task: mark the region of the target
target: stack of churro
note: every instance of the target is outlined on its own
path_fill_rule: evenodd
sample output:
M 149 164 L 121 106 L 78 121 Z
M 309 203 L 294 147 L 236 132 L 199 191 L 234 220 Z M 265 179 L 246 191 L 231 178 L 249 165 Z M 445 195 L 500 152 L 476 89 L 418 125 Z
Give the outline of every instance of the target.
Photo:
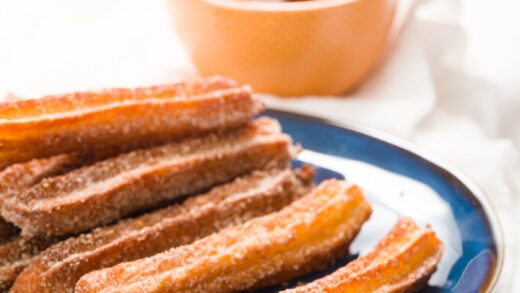
M 293 170 L 289 163 L 299 150 L 275 120 L 265 117 L 255 118 L 263 108 L 263 103 L 253 96 L 250 88 L 220 76 L 186 82 L 136 89 L 114 89 L 6 102 L 0 105 L 0 290 L 15 292 L 229 292 L 253 290 L 289 281 L 311 272 L 322 269 L 348 254 L 348 246 L 373 212 L 359 187 L 347 181 L 327 180 L 317 186 L 313 185 L 314 170 L 308 166 Z M 425 283 L 434 271 L 442 253 L 442 245 L 430 228 L 419 228 L 409 219 L 402 220 L 373 250 L 327 277 L 290 290 L 297 292 L 368 292 L 377 290 L 399 292 L 416 288 Z

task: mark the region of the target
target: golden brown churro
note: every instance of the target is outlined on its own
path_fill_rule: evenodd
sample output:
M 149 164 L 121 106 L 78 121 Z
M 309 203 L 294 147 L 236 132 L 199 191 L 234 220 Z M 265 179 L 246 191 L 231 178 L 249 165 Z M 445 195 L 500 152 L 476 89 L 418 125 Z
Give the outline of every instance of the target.
M 358 187 L 349 184 L 343 181 L 329 180 L 322 183 L 317 189 L 281 210 L 226 229 L 190 244 L 173 249 L 148 258 L 120 264 L 113 267 L 92 272 L 82 277 L 76 285 L 76 293 L 92 292 L 227 292 L 245 290 L 282 282 L 328 264 L 337 257 L 346 254 L 348 245 L 371 214 L 371 208 Z
M 44 159 L 35 159 L 27 162 L 11 165 L 0 172 L 0 206 L 5 201 L 8 196 L 12 194 L 21 192 L 25 188 L 29 187 L 39 182 L 44 178 L 62 173 L 79 164 L 79 159 L 78 161 L 74 155 L 59 155 Z M 16 227 L 2 219 L 0 219 L 0 243 L 5 242 L 18 233 Z
M 81 165 L 82 161 L 74 155 L 57 155 L 49 158 L 39 159 L 34 159 L 27 162 L 14 164 L 0 171 L 0 198 L 3 199 L 11 192 L 18 192 L 25 188 L 35 184 L 47 177 L 58 175 Z
M 434 272 L 443 252 L 443 244 L 429 227 L 421 229 L 410 219 L 404 217 L 394 227 L 375 247 L 372 251 L 352 262 L 330 275 L 301 287 L 284 291 L 284 293 L 294 293 L 327 292 L 331 293 L 364 292 L 410 292 L 419 289 L 426 284 L 430 276 Z
M 148 149 L 134 151 L 72 171 L 63 175 L 45 179 L 17 196 L 6 198 L 0 210 L 4 218 L 20 227 L 23 235 L 39 235 L 54 236 L 78 232 L 114 221 L 133 212 L 157 206 L 164 202 L 201 191 L 215 185 L 259 169 L 287 166 L 293 152 L 290 137 L 281 133 L 279 124 L 272 119 L 264 118 L 258 120 L 246 127 L 222 134 L 214 134 Z
M 0 292 L 6 291 L 14 281 L 18 275 L 31 261 L 34 256 L 54 242 L 54 240 L 42 239 L 36 238 L 26 239 L 16 236 L 13 239 L 0 246 Z
M 187 200 L 182 204 L 176 205 L 107 227 L 97 229 L 90 233 L 58 243 L 41 254 L 35 260 L 19 277 L 10 292 L 73 292 L 75 283 L 84 274 L 94 270 L 112 266 L 125 261 L 130 261 L 160 253 L 170 248 L 189 243 L 230 225 L 242 223 L 254 217 L 278 210 L 310 191 L 312 185 L 313 169 L 305 166 L 304 169 L 294 172 L 288 169 L 284 170 L 258 171 L 227 184 L 213 188 L 210 192 Z
M 44 159 L 35 159 L 27 162 L 14 164 L 0 171 L 0 203 L 4 201 L 9 197 L 20 193 L 26 188 L 38 183 L 44 178 L 61 174 L 79 166 L 86 161 L 73 155 L 59 155 Z M 0 218 L 0 233 L 1 237 L 0 256 L 0 291 L 4 290 L 9 287 L 23 268 L 29 263 L 33 256 L 49 245 L 54 242 L 54 240 L 34 238 L 24 239 L 20 237 L 18 229 L 13 225 Z
M 9 101 L 0 104 L 0 166 L 33 158 L 71 152 L 85 152 L 92 153 L 102 149 L 126 149 L 154 142 L 162 143 L 212 131 L 233 128 L 246 124 L 263 108 L 262 103 L 251 95 L 251 89 L 246 86 L 238 86 L 234 81 L 219 77 L 214 77 L 196 81 L 133 89 L 113 89 L 96 92 L 87 92 L 45 97 L 38 99 Z
M 66 155 L 57 155 L 49 158 L 39 159 L 34 159 L 27 162 L 14 164 L 0 171 L 0 205 L 10 197 L 15 196 L 22 192 L 24 188 L 27 188 L 36 184 L 45 178 L 61 174 L 79 166 L 88 160 L 74 155 Z M 5 241 L 16 235 L 18 231 L 12 224 L 7 222 L 3 219 L 0 219 L 0 243 Z

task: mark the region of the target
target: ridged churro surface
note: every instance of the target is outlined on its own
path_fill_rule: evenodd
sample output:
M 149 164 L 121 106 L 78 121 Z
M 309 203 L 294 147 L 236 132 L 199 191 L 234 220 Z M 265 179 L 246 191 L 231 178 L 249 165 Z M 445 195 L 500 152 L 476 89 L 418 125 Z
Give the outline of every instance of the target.
M 331 293 L 364 292 L 410 292 L 420 289 L 428 280 L 431 274 L 435 271 L 443 251 L 443 245 L 431 228 L 419 228 L 410 218 L 402 218 L 394 227 L 367 255 L 362 256 L 330 275 L 301 287 L 284 291 L 284 293 L 296 293 L 327 292 Z
M 47 177 L 57 175 L 68 170 L 79 163 L 77 159 L 74 155 L 59 155 L 48 158 L 40 159 L 34 159 L 26 162 L 14 164 L 0 171 L 0 197 L 4 197 L 9 191 L 19 191 L 24 188 L 35 184 Z
M 43 159 L 34 159 L 27 162 L 14 164 L 0 171 L 0 205 L 9 198 L 20 195 L 24 189 L 29 188 L 45 178 L 61 174 L 79 166 L 86 161 L 83 159 L 73 155 L 57 155 L 52 157 Z M 5 290 L 10 286 L 17 276 L 31 260 L 36 255 L 56 240 L 50 239 L 30 238 L 26 239 L 19 237 L 19 230 L 12 224 L 0 218 L 0 291 Z
M 231 227 L 190 244 L 173 249 L 155 256 L 132 262 L 123 263 L 110 268 L 92 272 L 82 277 L 76 285 L 76 293 L 93 292 L 230 292 L 256 288 L 284 281 L 326 265 L 347 251 L 347 247 L 371 213 L 371 208 L 358 187 L 349 184 L 343 181 L 329 180 L 322 183 L 317 189 L 278 212 L 251 220 L 241 225 Z
M 0 103 L 0 166 L 33 158 L 71 152 L 90 153 L 119 150 L 127 150 L 145 145 L 170 141 L 214 131 L 233 128 L 246 124 L 263 109 L 262 103 L 251 95 L 251 89 L 246 86 L 238 86 L 234 81 L 220 77 L 214 77 L 186 82 L 132 89 L 112 89 L 96 92 L 85 92 L 43 97 L 38 99 L 18 100 Z
M 282 170 L 256 171 L 251 175 L 239 178 L 230 183 L 215 187 L 208 193 L 188 199 L 184 203 L 146 214 L 137 218 L 126 220 L 112 226 L 97 229 L 92 232 L 59 243 L 46 250 L 33 261 L 18 278 L 10 292 L 73 292 L 75 283 L 83 275 L 94 270 L 112 266 L 125 261 L 130 261 L 160 253 L 170 248 L 189 243 L 228 226 L 242 223 L 251 218 L 276 211 L 310 191 L 312 185 L 313 169 L 305 166 L 302 170 L 293 171 L 288 169 Z
M 19 274 L 31 261 L 35 255 L 56 241 L 54 240 L 35 238 L 25 239 L 15 235 L 12 239 L 0 246 L 0 292 L 6 291 L 11 285 Z
M 214 134 L 152 148 L 134 151 L 69 172 L 63 175 L 45 179 L 18 195 L 7 198 L 1 206 L 1 213 L 4 218 L 20 227 L 23 235 L 37 235 L 54 236 L 80 232 L 104 224 L 112 222 L 133 212 L 157 206 L 162 203 L 183 196 L 195 193 L 255 170 L 277 167 L 286 167 L 293 153 L 290 137 L 282 133 L 279 124 L 272 119 L 261 118 L 246 127 L 221 134 Z

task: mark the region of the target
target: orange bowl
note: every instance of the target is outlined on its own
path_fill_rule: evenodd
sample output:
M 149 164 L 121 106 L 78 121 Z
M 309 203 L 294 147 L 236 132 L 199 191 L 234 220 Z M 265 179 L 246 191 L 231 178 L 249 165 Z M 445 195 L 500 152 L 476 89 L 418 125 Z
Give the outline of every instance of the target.
M 320 95 L 337 95 L 352 90 L 363 80 L 376 65 L 383 52 L 388 39 L 395 12 L 396 0 L 319 0 L 288 2 L 266 2 L 250 0 L 168 0 L 175 27 L 179 36 L 187 48 L 195 65 L 203 76 L 216 74 L 230 76 L 243 83 L 250 83 L 257 92 L 269 93 L 283 96 Z

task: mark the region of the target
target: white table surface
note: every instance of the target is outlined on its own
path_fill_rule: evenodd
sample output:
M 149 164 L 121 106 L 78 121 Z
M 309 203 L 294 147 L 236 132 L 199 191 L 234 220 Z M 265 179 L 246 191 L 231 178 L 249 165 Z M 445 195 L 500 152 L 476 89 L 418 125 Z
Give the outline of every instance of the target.
M 421 6 L 388 56 L 384 66 L 366 82 L 360 90 L 346 98 L 310 98 L 289 102 L 272 97 L 266 97 L 267 104 L 339 120 L 353 121 L 376 127 L 413 142 L 460 168 L 482 187 L 491 198 L 499 213 L 506 237 L 507 253 L 504 275 L 497 291 L 504 292 L 520 292 L 520 280 L 511 277 L 520 274 L 520 270 L 513 270 L 519 258 L 519 243 L 513 223 L 520 221 L 520 91 L 520 20 L 516 16 L 520 3 L 515 0 L 432 0 Z M 10 92 L 27 98 L 44 94 L 105 87 L 142 85 L 172 81 L 195 75 L 195 71 L 171 27 L 164 1 L 112 0 L 69 1 L 65 0 L 33 1 L 0 1 L 0 97 Z

